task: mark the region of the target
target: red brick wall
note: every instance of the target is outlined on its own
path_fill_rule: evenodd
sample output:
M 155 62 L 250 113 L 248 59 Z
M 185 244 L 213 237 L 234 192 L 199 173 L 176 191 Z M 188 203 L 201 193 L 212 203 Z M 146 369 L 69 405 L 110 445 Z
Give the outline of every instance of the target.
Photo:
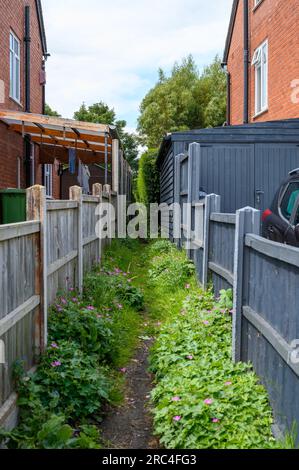
M 244 82 L 243 65 L 243 6 L 242 4 L 243 0 L 240 0 L 239 3 L 231 45 L 228 60 L 228 70 L 231 75 L 231 124 L 243 123 L 243 86 Z
M 254 0 L 250 0 L 250 33 L 249 98 L 250 122 L 295 118 L 299 118 L 299 103 L 292 103 L 291 96 L 293 91 L 291 87 L 292 81 L 299 78 L 299 0 L 263 0 L 258 8 L 254 9 Z M 243 19 L 243 1 L 240 0 L 237 15 L 228 62 L 228 69 L 231 74 L 232 80 L 231 100 L 232 104 L 231 119 L 231 124 L 241 124 L 243 120 Z M 251 64 L 254 50 L 266 40 L 268 38 L 269 50 L 269 63 L 268 94 L 269 102 L 268 111 L 255 118 L 255 71 Z
M 25 6 L 30 4 L 31 8 L 31 112 L 41 114 L 43 110 L 42 86 L 40 84 L 40 70 L 41 72 L 43 54 L 36 8 L 35 0 L 1 0 L 0 5 L 0 80 L 3 80 L 5 85 L 5 102 L 0 104 L 0 109 L 20 111 L 25 111 L 25 86 L 24 61 L 25 57 L 24 34 Z M 24 157 L 23 141 L 21 137 L 11 131 L 8 131 L 5 126 L 1 124 L 0 129 L 0 188 L 12 187 L 13 188 L 17 186 L 17 161 L 18 157 Z M 19 104 L 12 100 L 9 96 L 10 70 L 9 49 L 9 35 L 11 29 L 21 42 L 21 103 Z M 36 184 L 42 184 L 42 167 L 39 163 L 38 158 L 38 148 L 36 145 L 35 154 L 35 166 Z M 55 189 L 54 197 L 59 198 L 60 193 L 59 189 L 60 185 L 59 181 L 60 177 L 56 177 L 52 184 Z M 21 181 L 22 187 L 25 187 L 25 174 L 24 162 L 21 163 Z

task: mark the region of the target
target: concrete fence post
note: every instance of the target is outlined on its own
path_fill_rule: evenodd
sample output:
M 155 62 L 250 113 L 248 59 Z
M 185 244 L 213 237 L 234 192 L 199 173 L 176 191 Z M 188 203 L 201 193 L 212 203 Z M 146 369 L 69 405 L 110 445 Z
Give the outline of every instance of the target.
M 78 186 L 72 186 L 69 190 L 69 194 L 70 200 L 76 201 L 78 204 L 78 223 L 77 227 L 78 247 L 78 288 L 80 293 L 84 292 L 83 291 L 83 252 L 84 248 L 83 243 L 83 203 L 82 188 Z
M 98 198 L 98 204 L 101 204 L 102 202 L 102 197 L 103 191 L 102 184 L 98 183 L 94 183 L 92 187 L 92 195 Z M 101 264 L 102 258 L 102 240 L 100 236 L 98 239 L 99 240 L 98 244 L 99 256 L 98 260 L 99 264 Z
M 219 213 L 221 209 L 221 196 L 214 194 L 206 196 L 205 201 L 204 227 L 203 254 L 203 262 L 202 281 L 203 289 L 207 289 L 208 285 L 209 259 L 209 252 L 210 230 L 210 217 L 212 213 Z
M 40 296 L 40 316 L 38 324 L 38 328 L 35 335 L 35 343 L 37 350 L 43 351 L 47 345 L 48 323 L 48 310 L 47 287 L 47 236 L 46 191 L 43 186 L 37 185 L 27 189 L 26 193 L 27 205 L 27 221 L 33 220 L 40 221 L 40 231 L 36 253 L 35 266 L 35 293 Z
M 258 235 L 260 234 L 260 211 L 257 210 L 250 207 L 245 208 L 237 211 L 236 216 L 235 246 L 234 253 L 234 282 L 233 321 L 232 344 L 232 356 L 234 362 L 240 362 L 242 358 L 241 350 L 242 348 L 242 320 L 243 298 L 244 285 L 248 280 L 248 273 L 244 271 L 245 236 L 247 233 Z

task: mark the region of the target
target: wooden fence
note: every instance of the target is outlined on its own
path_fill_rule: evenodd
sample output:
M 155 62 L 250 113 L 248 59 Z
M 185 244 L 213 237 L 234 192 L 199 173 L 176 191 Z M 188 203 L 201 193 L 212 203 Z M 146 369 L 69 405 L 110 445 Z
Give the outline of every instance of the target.
M 94 184 L 93 189 L 93 196 L 82 195 L 82 189 L 78 187 L 70 187 L 70 201 L 54 201 L 46 199 L 44 187 L 36 186 L 27 190 L 27 222 L 11 225 L 0 226 L 0 345 L 4 350 L 4 360 L 0 367 L 0 425 L 10 428 L 15 424 L 17 413 L 12 372 L 16 360 L 23 360 L 27 371 L 34 368 L 38 356 L 44 348 L 47 341 L 47 314 L 49 305 L 53 303 L 59 291 L 75 288 L 82 290 L 84 273 L 90 271 L 92 267 L 100 262 L 105 243 L 96 236 L 95 229 L 98 218 L 95 211 L 99 203 L 111 201 L 116 207 L 116 193 L 110 192 L 110 186 L 104 186 L 103 190 L 101 184 Z
M 282 435 L 291 430 L 294 423 L 299 427 L 299 403 L 298 399 L 299 389 L 299 299 L 298 295 L 299 275 L 299 249 L 271 242 L 260 236 L 260 212 L 251 208 L 245 208 L 234 214 L 226 214 L 218 212 L 220 205 L 220 196 L 208 195 L 204 204 L 204 235 L 201 247 L 188 252 L 191 258 L 195 261 L 198 278 L 205 288 L 212 284 L 216 297 L 220 290 L 232 288 L 234 293 L 232 356 L 234 361 L 251 362 L 257 374 L 268 391 L 275 418 L 275 429 L 278 435 Z
M 235 362 L 243 361 L 252 363 L 255 370 L 268 391 L 276 422 L 275 430 L 282 434 L 291 430 L 294 423 L 299 427 L 299 298 L 298 294 L 299 278 L 299 249 L 271 242 L 260 236 L 261 221 L 260 212 L 247 206 L 233 214 L 221 213 L 221 197 L 214 194 L 199 199 L 198 179 L 200 170 L 194 146 L 191 145 L 188 153 L 179 155 L 175 158 L 175 182 L 174 186 L 175 202 L 180 203 L 182 219 L 178 228 L 173 224 L 173 233 L 182 233 L 181 240 L 174 240 L 179 247 L 186 247 L 189 257 L 194 261 L 198 278 L 205 289 L 211 284 L 217 297 L 221 289 L 233 289 L 234 297 L 232 355 Z M 191 215 L 181 206 L 185 203 L 192 204 Z

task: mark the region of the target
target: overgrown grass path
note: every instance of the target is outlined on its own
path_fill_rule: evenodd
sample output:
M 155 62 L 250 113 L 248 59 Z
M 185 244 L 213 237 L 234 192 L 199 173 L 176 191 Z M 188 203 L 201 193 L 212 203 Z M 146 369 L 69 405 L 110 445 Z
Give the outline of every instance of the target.
M 150 449 L 157 448 L 158 444 L 157 440 L 153 438 L 152 421 L 149 409 L 149 403 L 150 393 L 152 389 L 152 377 L 148 370 L 148 354 L 152 341 L 148 340 L 144 340 L 139 346 L 133 359 L 129 364 L 126 371 L 125 396 L 123 405 L 116 409 L 114 408 L 109 411 L 101 427 L 104 444 L 109 448 L 128 449 Z
M 124 371 L 126 378 L 124 405 L 110 414 L 104 423 L 104 438 L 115 448 L 151 448 L 164 447 L 172 449 L 237 448 L 272 448 L 278 446 L 270 432 L 273 420 L 267 394 L 249 364 L 233 364 L 231 357 L 231 325 L 232 293 L 223 291 L 220 299 L 216 301 L 211 291 L 203 292 L 198 285 L 193 264 L 188 260 L 183 252 L 179 252 L 169 242 L 160 241 L 151 244 L 145 244 L 128 242 L 127 249 L 122 245 L 117 263 L 122 265 L 121 269 L 128 270 L 135 286 L 143 290 L 146 314 L 141 311 L 137 327 L 139 344 L 135 342 L 132 330 L 127 330 L 126 334 L 133 351 L 137 347 L 133 360 L 128 360 Z M 153 435 L 160 435 L 160 445 L 156 439 Z M 150 377 L 148 366 L 155 375 Z M 125 356 L 129 359 L 130 355 L 128 350 Z

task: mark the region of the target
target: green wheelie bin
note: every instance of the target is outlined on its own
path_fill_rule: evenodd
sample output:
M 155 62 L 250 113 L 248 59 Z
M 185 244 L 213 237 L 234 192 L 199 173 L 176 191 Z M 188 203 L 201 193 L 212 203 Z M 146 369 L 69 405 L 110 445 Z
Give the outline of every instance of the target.
M 5 189 L 0 191 L 0 224 L 9 224 L 21 222 L 26 221 L 26 190 L 20 189 Z

